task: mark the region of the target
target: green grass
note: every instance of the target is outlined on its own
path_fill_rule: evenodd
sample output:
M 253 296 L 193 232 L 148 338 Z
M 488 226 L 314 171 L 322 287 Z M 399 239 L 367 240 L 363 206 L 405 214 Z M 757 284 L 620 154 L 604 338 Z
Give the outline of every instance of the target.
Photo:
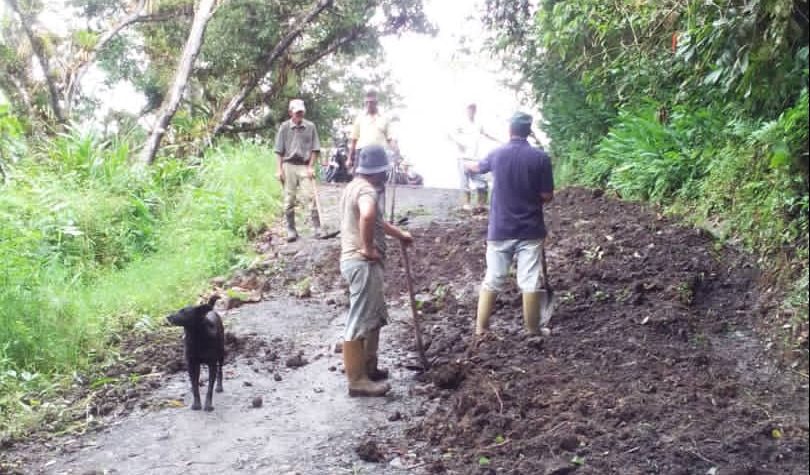
M 173 310 L 195 300 L 211 277 L 228 271 L 249 257 L 249 233 L 275 218 L 280 194 L 268 148 L 247 144 L 223 145 L 205 154 L 197 165 L 166 159 L 145 174 L 134 174 L 125 161 L 129 151 L 126 142 L 111 144 L 75 133 L 58 138 L 18 164 L 11 179 L 0 187 L 0 344 L 0 438 L 25 426 L 27 420 L 35 420 L 39 401 L 74 372 L 92 371 L 91 363 L 103 357 L 114 336 L 141 324 L 149 325 Z

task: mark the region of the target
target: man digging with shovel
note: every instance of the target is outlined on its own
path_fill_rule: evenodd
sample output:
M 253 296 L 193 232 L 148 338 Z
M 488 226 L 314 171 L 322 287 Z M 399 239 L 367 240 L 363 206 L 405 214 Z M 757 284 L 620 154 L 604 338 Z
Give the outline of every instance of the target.
M 479 295 L 475 333 L 482 336 L 488 328 L 497 293 L 502 291 L 513 259 L 516 257 L 518 285 L 522 293 L 524 322 L 527 333 L 536 335 L 539 331 L 542 303 L 549 314 L 552 303 L 547 280 L 544 275 L 545 292 L 541 292 L 540 277 L 545 271 L 544 240 L 547 234 L 543 216 L 543 206 L 553 200 L 553 182 L 551 160 L 544 152 L 529 145 L 527 138 L 531 133 L 532 116 L 519 112 L 510 119 L 510 142 L 492 151 L 485 159 L 477 163 L 468 164 L 467 169 L 474 173 L 493 173 L 493 191 L 490 207 L 486 256 L 487 270 Z
M 341 223 L 341 247 L 340 270 L 349 285 L 350 295 L 350 306 L 342 349 L 350 396 L 384 396 L 391 386 L 379 380 L 388 378 L 388 371 L 378 368 L 378 351 L 380 328 L 387 324 L 388 315 L 384 297 L 383 270 L 386 253 L 385 235 L 399 239 L 406 247 L 414 241 L 410 234 L 384 221 L 384 204 L 382 199 L 387 173 L 390 167 L 385 151 L 381 146 L 372 145 L 361 149 L 355 172 L 355 179 L 345 187 L 340 201 Z

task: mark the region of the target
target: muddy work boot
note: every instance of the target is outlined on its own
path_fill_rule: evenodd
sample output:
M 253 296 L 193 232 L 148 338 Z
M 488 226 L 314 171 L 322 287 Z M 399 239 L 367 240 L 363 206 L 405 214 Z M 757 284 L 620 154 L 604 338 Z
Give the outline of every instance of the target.
M 319 214 L 317 210 L 311 211 L 312 233 L 312 237 L 317 239 L 322 237 L 321 224 Z
M 493 311 L 496 296 L 495 292 L 482 289 L 479 294 L 476 325 L 475 332 L 476 335 L 483 335 L 489 327 L 490 318 Z
M 472 209 L 471 203 L 472 199 L 472 195 L 471 191 L 464 190 L 464 197 L 462 201 L 461 208 L 462 210 L 467 211 L 471 211 Z
M 367 375 L 370 380 L 375 381 L 380 381 L 389 378 L 389 370 L 378 367 L 378 353 L 380 329 L 376 329 L 367 334 L 364 343 L 365 358 Z
M 474 211 L 479 214 L 487 212 L 488 198 L 488 191 L 480 188 L 477 192 L 477 205 L 474 210 Z
M 287 242 L 295 242 L 298 238 L 298 234 L 295 227 L 295 211 L 285 213 L 286 223 L 286 238 Z
M 540 309 L 540 292 L 524 292 L 522 295 L 523 311 L 523 315 L 526 332 L 531 335 L 535 335 L 539 333 Z
M 344 341 L 343 345 L 344 365 L 348 381 L 348 391 L 350 397 L 382 397 L 390 390 L 390 386 L 386 383 L 382 383 L 371 381 L 367 375 L 364 344 L 363 340 L 354 340 L 350 341 Z

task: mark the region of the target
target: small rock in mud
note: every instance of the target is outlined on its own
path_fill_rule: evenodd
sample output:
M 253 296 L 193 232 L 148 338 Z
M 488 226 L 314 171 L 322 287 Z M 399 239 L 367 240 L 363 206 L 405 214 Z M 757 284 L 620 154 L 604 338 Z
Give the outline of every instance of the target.
M 536 350 L 540 350 L 542 349 L 544 345 L 544 341 L 543 337 L 539 336 L 532 336 L 526 340 L 527 346 Z
M 560 449 L 570 452 L 574 452 L 580 445 L 580 441 L 577 437 L 572 435 L 564 436 L 559 440 L 559 445 Z
M 313 391 L 317 394 L 323 393 L 324 391 L 324 389 L 320 387 L 315 387 L 317 388 L 313 388 Z
M 449 364 L 442 367 L 434 369 L 431 375 L 431 379 L 436 386 L 442 389 L 457 389 L 465 377 L 464 373 L 460 365 L 454 364 Z
M 328 371 L 333 372 L 335 372 L 337 370 L 336 366 L 333 365 L 328 367 Z
M 373 463 L 379 463 L 384 461 L 385 459 L 376 441 L 372 440 L 368 440 L 355 447 L 355 451 L 362 460 Z
M 336 354 L 341 354 L 343 351 L 343 342 L 338 342 L 334 344 L 333 351 Z
M 243 386 L 247 387 L 251 387 L 253 386 L 252 382 L 248 381 L 244 381 L 243 384 Z
M 261 396 L 257 396 L 252 399 L 251 406 L 254 408 L 258 408 L 262 407 L 263 403 L 263 399 Z
M 308 361 L 304 358 L 302 352 L 296 355 L 287 359 L 285 365 L 290 368 L 297 368 L 302 367 L 308 364 Z
M 388 421 L 394 422 L 402 419 L 402 416 L 400 412 L 398 411 L 396 411 L 388 417 Z
M 273 379 L 277 382 L 283 381 L 281 380 L 283 379 L 282 377 L 279 373 L 275 373 L 273 377 Z

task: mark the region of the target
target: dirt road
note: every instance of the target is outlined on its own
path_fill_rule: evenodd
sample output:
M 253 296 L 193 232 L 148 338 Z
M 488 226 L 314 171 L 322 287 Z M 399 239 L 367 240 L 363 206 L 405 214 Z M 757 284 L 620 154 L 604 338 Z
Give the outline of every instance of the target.
M 135 389 L 97 388 L 91 413 L 103 422 L 97 431 L 17 444 L 6 455 L 7 469 L 25 473 L 138 473 L 377 474 L 466 473 L 551 474 L 579 473 L 744 474 L 806 473 L 808 468 L 808 380 L 775 364 L 757 332 L 757 321 L 774 309 L 773 301 L 759 291 L 757 270 L 745 255 L 716 247 L 707 233 L 677 226 L 653 211 L 584 190 L 565 190 L 557 200 L 563 227 L 550 249 L 551 276 L 562 297 L 550 338 L 526 337 L 521 332 L 520 297 L 514 288 L 499 298 L 491 336 L 478 342 L 471 338 L 477 285 L 483 275 L 486 217 L 455 214 L 456 193 L 399 188 L 397 210 L 409 215 L 419 243 L 412 256 L 433 370 L 421 376 L 406 368 L 415 358 L 399 256 L 393 252 L 387 269 L 388 293 L 394 320 L 383 336 L 382 361 L 394 370 L 392 396 L 379 400 L 348 399 L 340 356 L 331 347 L 341 336 L 346 299 L 337 267 L 337 241 L 302 241 L 291 246 L 260 240 L 265 259 L 228 282 L 250 293 L 258 286 L 263 301 L 225 312 L 232 358 L 226 368 L 225 393 L 215 395 L 213 414 L 189 411 L 186 377 L 178 364 L 179 334 L 161 330 L 172 338 L 138 340 L 131 347 L 135 358 L 119 372 L 141 374 Z M 338 189 L 323 187 L 323 207 L 334 210 Z M 331 210 L 325 224 L 335 227 Z M 261 396 L 261 408 L 252 405 Z

